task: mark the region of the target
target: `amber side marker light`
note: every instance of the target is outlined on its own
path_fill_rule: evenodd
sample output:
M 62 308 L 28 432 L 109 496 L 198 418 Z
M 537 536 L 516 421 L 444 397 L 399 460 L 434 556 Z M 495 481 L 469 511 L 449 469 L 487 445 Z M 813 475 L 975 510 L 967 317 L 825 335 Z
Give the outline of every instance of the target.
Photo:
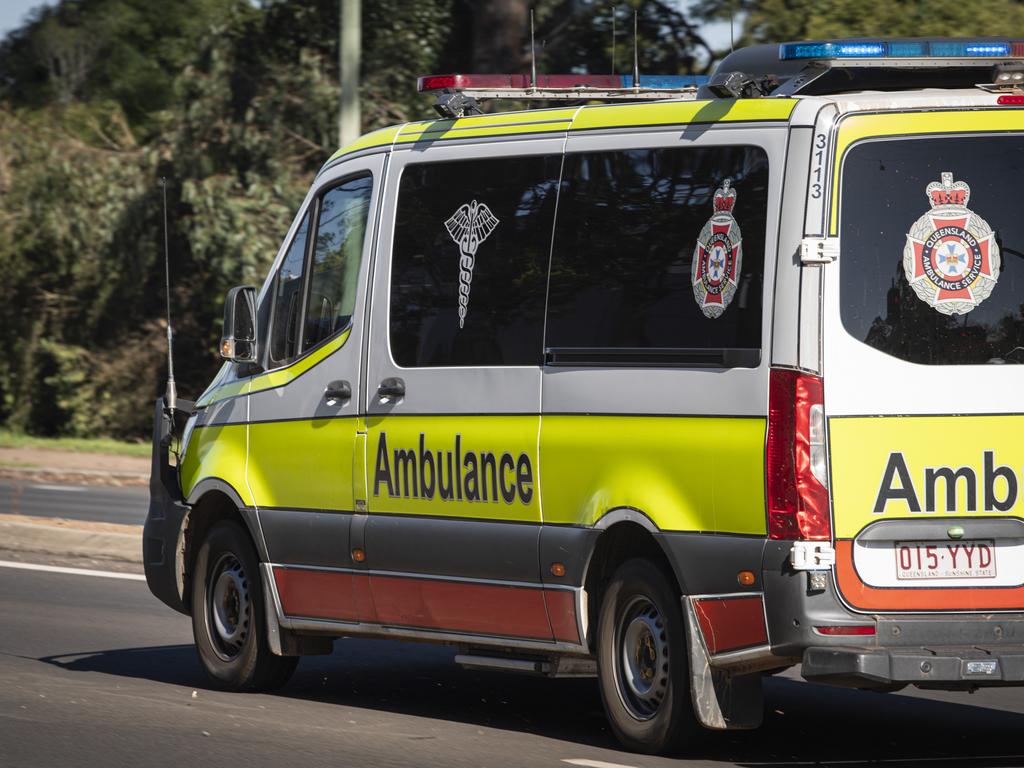
M 559 562 L 551 563 L 550 571 L 553 575 L 557 577 L 561 577 L 565 576 L 566 570 L 564 564 Z
M 365 551 L 362 549 L 356 548 L 352 550 L 352 559 L 356 562 L 363 562 L 366 557 Z
M 818 634 L 829 636 L 874 636 L 876 633 L 876 627 L 872 625 L 835 625 L 833 626 L 815 626 L 814 629 Z
M 754 573 L 750 571 L 740 571 L 737 575 L 737 580 L 740 585 L 746 586 L 750 586 L 754 584 L 756 579 Z

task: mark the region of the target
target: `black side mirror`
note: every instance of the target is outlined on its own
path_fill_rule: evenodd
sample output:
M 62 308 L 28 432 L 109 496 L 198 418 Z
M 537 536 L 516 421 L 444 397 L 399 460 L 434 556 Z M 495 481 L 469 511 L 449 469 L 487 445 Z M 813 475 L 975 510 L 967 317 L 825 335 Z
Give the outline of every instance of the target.
M 231 361 L 241 363 L 255 363 L 257 359 L 256 326 L 256 303 L 257 291 L 254 286 L 240 286 L 229 290 L 225 300 L 223 333 L 220 345 L 221 357 Z

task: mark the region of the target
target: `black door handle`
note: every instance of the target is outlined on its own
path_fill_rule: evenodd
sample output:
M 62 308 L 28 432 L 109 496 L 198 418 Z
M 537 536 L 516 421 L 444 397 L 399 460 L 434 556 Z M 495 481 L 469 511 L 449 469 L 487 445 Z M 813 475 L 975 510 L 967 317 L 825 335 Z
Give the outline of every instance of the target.
M 377 392 L 378 398 L 382 401 L 401 399 L 405 394 L 405 382 L 400 378 L 394 377 L 390 377 L 384 379 L 380 384 Z
M 348 381 L 341 380 L 330 382 L 325 389 L 323 398 L 327 401 L 328 405 L 332 405 L 339 401 L 347 401 L 351 399 L 351 387 Z

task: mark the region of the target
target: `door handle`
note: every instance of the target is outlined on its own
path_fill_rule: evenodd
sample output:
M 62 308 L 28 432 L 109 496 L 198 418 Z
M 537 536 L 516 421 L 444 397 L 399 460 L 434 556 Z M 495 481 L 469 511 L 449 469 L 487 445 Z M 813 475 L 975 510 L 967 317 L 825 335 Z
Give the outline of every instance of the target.
M 405 383 L 401 378 L 393 377 L 383 379 L 378 388 L 377 394 L 379 399 L 383 402 L 392 401 L 396 401 L 404 397 L 405 393 Z
M 348 381 L 338 380 L 329 383 L 325 389 L 324 394 L 324 399 L 328 405 L 333 405 L 340 401 L 344 402 L 351 399 L 351 387 Z

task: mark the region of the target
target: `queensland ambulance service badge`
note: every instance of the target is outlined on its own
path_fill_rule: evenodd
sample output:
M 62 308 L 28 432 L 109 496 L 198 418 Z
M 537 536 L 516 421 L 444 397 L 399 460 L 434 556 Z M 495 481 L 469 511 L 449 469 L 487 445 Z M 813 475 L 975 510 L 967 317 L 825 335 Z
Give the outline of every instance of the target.
M 726 179 L 713 196 L 714 213 L 701 230 L 693 256 L 691 277 L 695 299 L 703 314 L 709 318 L 717 318 L 722 315 L 736 293 L 741 265 L 741 231 L 733 215 L 737 194 L 735 189 L 731 187 L 731 179 Z
M 998 280 L 1000 269 L 1000 253 L 992 230 L 985 220 L 967 208 L 971 188 L 963 181 L 953 181 L 953 173 L 943 171 L 940 182 L 931 182 L 925 190 L 933 209 L 915 221 L 908 234 L 903 259 L 906 278 L 918 297 L 944 315 L 965 314 L 971 311 L 990 295 Z

